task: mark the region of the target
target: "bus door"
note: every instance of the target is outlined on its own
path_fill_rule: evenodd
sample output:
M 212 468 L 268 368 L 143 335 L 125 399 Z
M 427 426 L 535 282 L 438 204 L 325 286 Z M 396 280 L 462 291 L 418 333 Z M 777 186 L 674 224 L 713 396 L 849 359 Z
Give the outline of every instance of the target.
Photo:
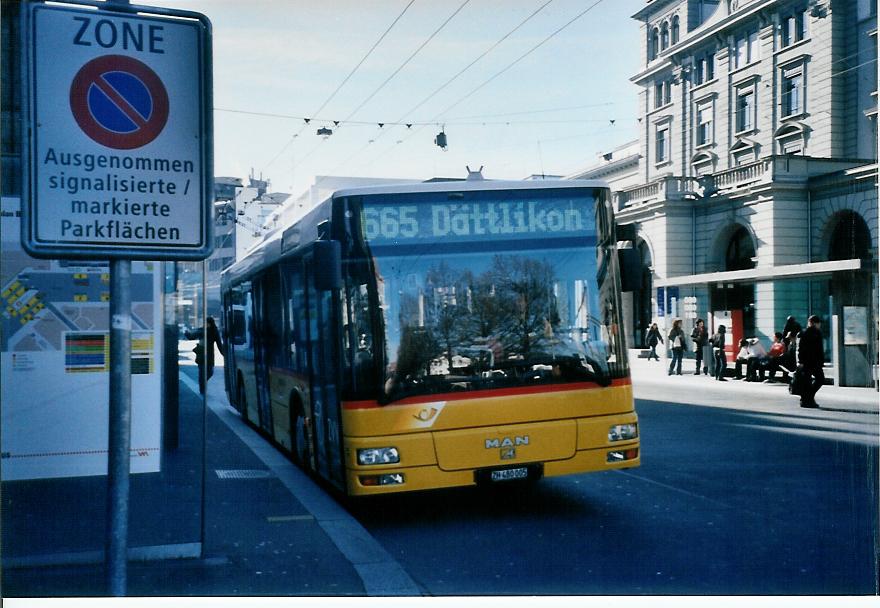
M 313 256 L 310 252 L 304 259 L 303 275 L 309 314 L 306 340 L 309 359 L 314 438 L 315 442 L 316 465 L 319 472 L 340 488 L 344 487 L 340 412 L 336 381 L 338 374 L 336 359 L 337 349 L 333 297 L 332 292 L 316 290 L 314 283 Z
M 271 433 L 272 429 L 271 410 L 271 398 L 269 388 L 269 371 L 273 358 L 273 349 L 279 348 L 279 342 L 276 330 L 276 321 L 273 317 L 272 310 L 272 300 L 280 298 L 278 275 L 277 269 L 272 269 L 255 284 L 255 311 L 257 311 L 255 356 L 254 360 L 257 398 L 257 405 L 259 412 L 259 427 Z

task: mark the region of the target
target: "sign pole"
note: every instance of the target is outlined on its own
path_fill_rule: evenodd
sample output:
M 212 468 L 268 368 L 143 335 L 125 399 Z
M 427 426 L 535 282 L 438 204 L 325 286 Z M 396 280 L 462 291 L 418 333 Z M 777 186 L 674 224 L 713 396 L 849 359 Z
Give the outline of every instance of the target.
M 111 259 L 110 264 L 110 315 L 111 319 L 108 448 L 107 512 L 105 546 L 105 567 L 108 594 L 115 597 L 126 596 L 127 574 L 131 424 L 131 261 L 126 259 Z

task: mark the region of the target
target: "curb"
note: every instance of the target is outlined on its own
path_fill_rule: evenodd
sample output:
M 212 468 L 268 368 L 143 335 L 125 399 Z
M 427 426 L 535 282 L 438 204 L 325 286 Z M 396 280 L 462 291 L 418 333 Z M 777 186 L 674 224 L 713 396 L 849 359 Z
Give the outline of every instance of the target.
M 316 522 L 358 573 L 368 596 L 419 596 L 424 594 L 417 584 L 392 556 L 369 534 L 365 528 L 310 478 L 253 429 L 246 425 L 237 412 L 225 402 L 225 396 L 218 397 L 219 388 L 214 390 L 209 387 L 207 405 L 277 477 L 290 492 L 314 517 Z

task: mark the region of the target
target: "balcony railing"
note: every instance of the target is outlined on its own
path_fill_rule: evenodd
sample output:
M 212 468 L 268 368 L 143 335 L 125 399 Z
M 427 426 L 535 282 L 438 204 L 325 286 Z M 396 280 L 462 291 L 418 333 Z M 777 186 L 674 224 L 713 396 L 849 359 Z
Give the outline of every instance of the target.
M 769 175 L 773 166 L 773 158 L 769 157 L 745 164 L 707 176 L 712 179 L 708 182 L 713 185 L 715 190 L 745 186 L 760 181 L 764 178 L 765 174 Z
M 623 190 L 615 193 L 618 210 L 635 205 L 654 201 L 681 200 L 687 195 L 692 195 L 697 187 L 697 178 L 667 176 L 652 182 Z
M 699 177 L 681 177 L 667 176 L 648 183 L 628 188 L 614 193 L 616 205 L 618 210 L 658 201 L 693 200 L 708 196 L 733 194 L 740 190 L 744 191 L 756 185 L 761 186 L 773 183 L 804 184 L 812 177 L 863 165 L 865 161 L 842 159 L 826 159 L 787 155 L 785 156 L 770 156 L 742 165 Z

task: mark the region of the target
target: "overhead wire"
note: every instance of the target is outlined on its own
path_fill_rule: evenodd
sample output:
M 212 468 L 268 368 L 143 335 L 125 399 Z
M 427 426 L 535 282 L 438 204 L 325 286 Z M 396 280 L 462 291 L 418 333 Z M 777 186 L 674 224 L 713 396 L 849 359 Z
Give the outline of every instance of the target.
M 410 0 L 400 13 L 396 17 L 367 52 L 350 72 L 314 113 L 316 115 L 320 113 L 338 93 L 342 88 L 358 70 L 383 40 L 409 9 L 416 0 Z M 267 168 L 279 158 L 289 146 L 308 126 L 309 121 L 306 121 L 297 133 L 293 135 L 280 151 L 273 157 L 265 167 Z
M 475 88 L 442 111 L 434 116 L 429 122 L 434 124 L 443 123 L 442 118 L 445 114 L 506 72 L 564 30 L 604 1 L 605 0 L 596 0 L 595 2 L 569 20 L 516 59 L 484 81 Z M 425 127 L 421 126 L 408 137 L 398 143 L 403 143 L 414 136 Z M 398 144 L 396 144 L 383 152 L 382 155 L 386 154 Z M 538 12 L 534 12 L 528 19 L 532 18 Z
M 471 0 L 464 0 L 452 14 L 438 27 L 434 31 L 408 58 L 387 78 L 363 101 L 342 121 L 344 122 L 349 120 L 380 91 L 426 46 L 436 37 L 455 16 L 459 14 Z
M 380 91 L 426 46 L 438 35 L 455 16 L 459 14 L 464 7 L 471 1 L 469 0 L 464 0 L 453 13 L 442 22 L 414 52 L 410 54 L 408 58 L 344 119 L 338 121 L 340 124 L 348 122 L 354 122 L 350 119 Z M 299 160 L 300 164 L 306 161 L 317 151 L 321 144 L 313 148 Z M 385 123 L 376 123 L 380 128 L 384 127 Z M 371 144 L 375 140 L 370 140 L 367 145 Z
M 496 73 L 442 111 L 435 118 L 440 118 L 445 115 L 448 111 L 457 106 L 520 62 L 585 15 L 605 0 L 596 0 L 595 2 L 575 16 L 520 56 L 515 60 Z
M 396 122 L 404 121 L 405 117 L 411 114 L 427 102 L 466 72 L 470 68 L 494 50 L 503 42 L 541 12 L 544 8 L 550 4 L 553 0 L 547 0 L 535 10 L 469 63 L 462 69 L 446 81 L 420 102 L 405 112 Z M 348 158 L 346 162 L 367 148 L 385 134 L 383 133 L 373 140 L 369 141 L 353 155 Z M 404 123 L 408 128 L 417 123 Z M 420 125 L 416 132 L 421 131 L 424 125 Z M 386 154 L 388 150 L 380 154 L 382 155 Z

